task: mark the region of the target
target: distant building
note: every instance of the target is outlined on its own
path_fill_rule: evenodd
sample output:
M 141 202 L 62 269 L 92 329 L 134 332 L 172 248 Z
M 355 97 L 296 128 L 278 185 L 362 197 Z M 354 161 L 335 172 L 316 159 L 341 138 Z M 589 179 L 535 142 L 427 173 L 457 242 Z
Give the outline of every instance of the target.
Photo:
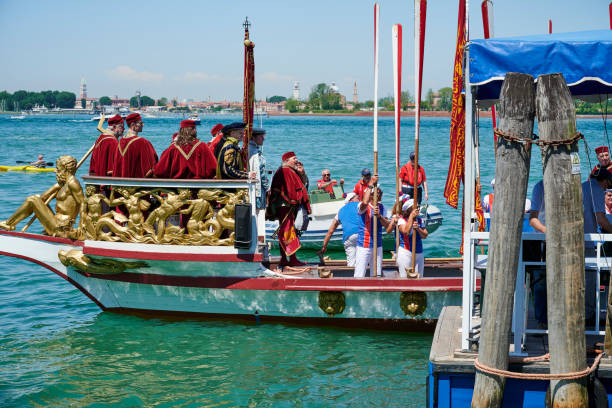
M 357 88 L 356 81 L 354 82 L 353 93 L 353 103 L 356 104 L 358 103 L 358 93 Z
M 300 95 L 300 91 L 299 82 L 295 82 L 293 86 L 293 90 L 292 97 L 294 100 L 299 100 Z
M 79 92 L 79 97 L 75 99 L 75 104 L 74 109 L 83 109 L 82 102 L 83 98 L 85 101 L 85 105 L 84 109 L 88 109 L 89 110 L 94 108 L 94 105 L 98 103 L 98 98 L 87 98 L 87 87 L 85 78 L 83 77 L 81 81 Z

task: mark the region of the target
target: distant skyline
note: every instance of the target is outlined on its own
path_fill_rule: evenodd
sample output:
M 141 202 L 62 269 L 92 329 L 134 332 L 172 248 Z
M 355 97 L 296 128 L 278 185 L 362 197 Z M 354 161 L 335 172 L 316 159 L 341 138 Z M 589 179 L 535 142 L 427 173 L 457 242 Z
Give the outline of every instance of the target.
M 347 99 L 352 101 L 353 83 L 357 83 L 360 102 L 373 99 L 373 2 L 360 0 L 313 1 L 303 2 L 235 0 L 231 2 L 190 1 L 172 2 L 156 0 L 127 2 L 108 0 L 103 3 L 84 1 L 32 1 L 2 0 L 0 4 L 0 48 L 4 57 L 0 69 L 0 90 L 15 91 L 67 90 L 78 94 L 81 78 L 86 78 L 89 97 L 114 96 L 129 98 L 138 90 L 153 98 L 208 100 L 238 100 L 242 99 L 243 33 L 242 23 L 247 15 L 251 24 L 250 33 L 255 45 L 256 99 L 263 99 L 275 95 L 291 97 L 294 81 L 300 81 L 300 98 L 306 98 L 315 84 L 335 82 Z M 548 33 L 548 19 L 552 20 L 553 32 L 609 29 L 608 1 L 596 0 L 585 2 L 542 0 L 496 0 L 494 4 L 494 35 L 500 37 Z M 430 0 L 428 4 L 423 83 L 423 98 L 430 87 L 434 90 L 451 85 L 457 22 L 458 0 Z M 413 1 L 380 0 L 380 97 L 393 95 L 391 28 L 396 22 L 403 25 L 403 61 L 402 88 L 414 94 L 413 21 Z M 470 38 L 483 38 L 479 1 L 470 1 Z

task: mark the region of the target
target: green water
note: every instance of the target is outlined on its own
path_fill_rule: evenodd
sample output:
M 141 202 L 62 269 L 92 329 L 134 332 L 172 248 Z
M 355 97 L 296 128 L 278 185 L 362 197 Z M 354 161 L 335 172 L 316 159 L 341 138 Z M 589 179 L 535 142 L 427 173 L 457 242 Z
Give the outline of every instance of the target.
M 268 324 L 252 325 L 220 321 L 169 321 L 101 312 L 91 301 L 65 281 L 37 264 L 0 256 L 0 407 L 48 406 L 132 407 L 143 406 L 178 407 L 222 406 L 293 407 L 357 407 L 361 406 L 420 407 L 425 405 L 425 381 L 431 334 L 395 333 Z M 263 120 L 267 130 L 265 154 L 272 170 L 279 165 L 281 153 L 293 149 L 304 163 L 313 186 L 324 167 L 330 168 L 333 178 L 345 178 L 348 188 L 356 184 L 362 167 L 371 167 L 372 118 L 334 117 L 273 117 Z M 96 124 L 78 116 L 45 116 L 15 120 L 0 115 L 0 164 L 13 165 L 15 160 L 33 160 L 40 152 L 51 162 L 64 153 L 80 158 L 97 137 Z M 422 118 L 420 160 L 426 169 L 431 203 L 439 207 L 445 218 L 443 226 L 424 242 L 426 256 L 457 256 L 460 232 L 460 211 L 447 207 L 442 196 L 448 165 L 448 118 Z M 54 181 L 54 174 L 0 173 L 0 218 L 7 218 L 28 194 L 44 192 Z M 380 118 L 379 151 L 381 182 L 385 192 L 384 204 L 391 205 L 394 173 L 393 118 Z M 144 137 L 150 138 L 159 154 L 168 145 L 180 119 L 145 119 Z M 490 120 L 481 120 L 481 167 L 484 193 L 491 192 L 488 183 L 494 174 Z M 604 141 L 602 120 L 580 120 L 577 126 L 593 147 Z M 406 161 L 413 144 L 413 119 L 403 119 L 402 158 Z M 203 117 L 199 130 L 201 139 L 209 140 L 208 130 L 215 124 L 239 119 L 227 116 Z M 529 188 L 538 180 L 541 168 L 539 153 L 534 148 Z M 581 143 L 582 170 L 585 175 L 589 166 Z M 317 260 L 313 251 L 299 255 L 303 259 Z M 31 232 L 41 231 L 40 224 L 34 223 Z

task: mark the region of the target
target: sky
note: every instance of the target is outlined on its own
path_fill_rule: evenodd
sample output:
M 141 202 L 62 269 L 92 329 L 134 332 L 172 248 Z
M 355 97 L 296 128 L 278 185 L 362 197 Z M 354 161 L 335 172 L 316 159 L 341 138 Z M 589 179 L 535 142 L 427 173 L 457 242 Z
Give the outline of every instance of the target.
M 374 91 L 373 32 L 373 1 L 358 0 L 296 1 L 289 0 L 161 1 L 157 0 L 85 1 L 0 0 L 0 90 L 17 91 L 66 90 L 78 94 L 81 79 L 86 78 L 89 97 L 116 96 L 129 99 L 138 90 L 149 97 L 203 100 L 242 100 L 243 44 L 243 22 L 246 15 L 252 24 L 249 35 L 255 46 L 256 99 L 263 99 L 275 95 L 290 97 L 294 82 L 299 82 L 301 98 L 306 98 L 315 84 L 335 82 L 347 99 L 352 101 L 353 83 L 357 83 L 359 101 L 372 100 Z M 550 18 L 554 32 L 610 29 L 608 0 L 494 0 L 494 36 L 499 37 L 547 33 Z M 451 85 L 457 25 L 458 0 L 428 0 L 422 93 Z M 397 23 L 403 26 L 403 57 L 402 88 L 414 95 L 414 2 L 410 0 L 380 0 L 380 74 L 379 97 L 392 96 L 393 88 L 391 29 Z M 470 38 L 483 38 L 480 1 L 468 1 L 470 9 Z

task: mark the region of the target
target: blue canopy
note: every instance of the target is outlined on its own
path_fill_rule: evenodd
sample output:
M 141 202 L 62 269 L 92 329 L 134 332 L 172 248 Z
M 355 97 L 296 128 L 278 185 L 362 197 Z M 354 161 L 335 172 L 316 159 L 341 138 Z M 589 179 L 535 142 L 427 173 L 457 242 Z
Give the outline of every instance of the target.
M 504 77 L 507 72 L 518 72 L 530 74 L 535 78 L 543 74 L 562 73 L 573 95 L 582 96 L 612 94 L 612 30 L 596 30 L 579 32 L 544 35 L 472 40 L 469 45 L 470 71 L 470 84 L 477 87 L 475 97 L 480 100 L 498 99 Z

